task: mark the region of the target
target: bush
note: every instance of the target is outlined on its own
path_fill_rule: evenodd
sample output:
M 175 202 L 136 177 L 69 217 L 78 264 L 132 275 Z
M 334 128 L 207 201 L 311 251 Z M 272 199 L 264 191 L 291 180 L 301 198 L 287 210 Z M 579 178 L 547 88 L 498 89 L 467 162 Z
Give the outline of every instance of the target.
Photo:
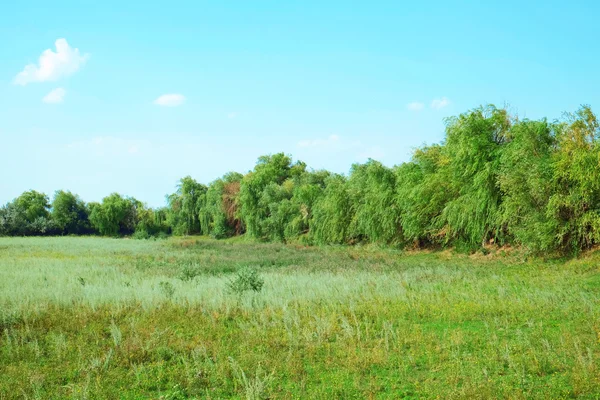
M 244 267 L 238 271 L 232 279 L 230 279 L 227 285 L 230 292 L 236 294 L 241 294 L 247 291 L 261 292 L 264 283 L 264 279 L 259 275 L 258 271 L 254 268 L 248 267 Z
M 190 281 L 201 274 L 202 273 L 202 269 L 199 265 L 193 264 L 195 265 L 188 265 L 183 268 L 179 276 L 179 280 L 180 279 L 183 281 Z

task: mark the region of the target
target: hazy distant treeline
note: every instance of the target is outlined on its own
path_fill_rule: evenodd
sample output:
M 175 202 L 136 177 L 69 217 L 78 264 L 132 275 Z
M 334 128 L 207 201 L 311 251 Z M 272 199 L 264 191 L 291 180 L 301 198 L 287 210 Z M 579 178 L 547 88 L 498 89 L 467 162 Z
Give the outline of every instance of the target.
M 590 107 L 585 106 L 557 121 L 519 119 L 510 116 L 507 110 L 486 106 L 446 119 L 446 136 L 444 142 L 416 150 L 410 162 L 389 168 L 374 160 L 352 166 L 349 176 L 322 171 L 312 171 L 301 161 L 294 162 L 283 153 L 260 157 L 253 171 L 246 174 L 230 173 L 206 186 L 189 177 L 182 178 L 175 193 L 167 196 L 167 207 L 152 210 L 136 199 L 113 194 L 103 199 L 101 203 L 85 203 L 71 192 L 57 191 L 51 203 L 47 195 L 33 191 L 26 192 L 0 209 L 0 235 L 55 235 L 72 234 L 131 235 L 142 238 L 161 235 L 205 234 L 220 238 L 244 234 L 254 238 L 275 241 L 299 241 L 310 244 L 379 243 L 406 246 L 453 246 L 471 249 L 490 243 L 522 245 L 535 251 L 578 251 L 600 243 L 600 126 Z

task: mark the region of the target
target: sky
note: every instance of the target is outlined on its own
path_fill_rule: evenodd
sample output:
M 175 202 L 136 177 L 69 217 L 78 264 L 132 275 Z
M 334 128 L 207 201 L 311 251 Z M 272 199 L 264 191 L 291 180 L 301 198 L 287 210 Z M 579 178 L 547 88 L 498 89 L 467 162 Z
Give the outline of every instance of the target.
M 565 111 L 574 111 L 582 104 L 600 106 L 600 53 L 598 49 L 600 4 L 592 1 L 511 1 L 496 2 L 431 0 L 427 2 L 375 1 L 168 1 L 5 1 L 0 14 L 0 201 L 3 205 L 31 188 L 52 195 L 56 189 L 70 190 L 88 201 L 98 201 L 113 192 L 135 197 L 151 206 L 164 206 L 166 194 L 174 192 L 178 179 L 188 175 L 206 184 L 230 171 L 251 171 L 260 155 L 284 152 L 312 167 L 347 174 L 352 164 L 372 158 L 390 166 L 409 161 L 414 148 L 444 140 L 444 118 L 490 103 L 506 107 L 522 118 L 560 118 Z

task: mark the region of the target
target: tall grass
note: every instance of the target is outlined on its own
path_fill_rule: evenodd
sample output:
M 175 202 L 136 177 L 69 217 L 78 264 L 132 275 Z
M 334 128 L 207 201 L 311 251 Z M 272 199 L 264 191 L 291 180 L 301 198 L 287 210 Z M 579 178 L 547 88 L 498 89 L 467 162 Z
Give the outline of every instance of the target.
M 200 238 L 147 241 L 68 237 L 64 238 L 0 238 L 0 398 L 376 398 L 594 398 L 600 391 L 600 324 L 598 259 L 594 254 L 578 260 L 526 261 L 515 255 L 464 256 L 447 253 L 409 253 L 370 246 L 312 248 L 236 240 L 217 241 Z M 249 267 L 265 281 L 261 290 L 232 293 L 227 286 L 236 273 Z

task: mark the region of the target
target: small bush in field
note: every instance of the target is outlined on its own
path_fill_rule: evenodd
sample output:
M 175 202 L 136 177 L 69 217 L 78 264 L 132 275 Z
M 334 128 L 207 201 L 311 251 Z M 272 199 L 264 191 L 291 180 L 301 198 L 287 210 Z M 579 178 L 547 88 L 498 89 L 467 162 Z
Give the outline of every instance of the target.
M 175 292 L 175 288 L 172 283 L 165 281 L 161 281 L 159 284 L 160 289 L 163 294 L 168 298 L 172 298 Z
M 200 266 L 196 265 L 186 265 L 182 270 L 179 276 L 179 280 L 180 279 L 183 281 L 190 281 L 201 274 L 202 270 Z
M 255 268 L 248 267 L 244 267 L 237 272 L 233 278 L 231 278 L 227 284 L 229 291 L 236 294 L 241 294 L 248 291 L 260 292 L 264 284 L 264 280 Z

